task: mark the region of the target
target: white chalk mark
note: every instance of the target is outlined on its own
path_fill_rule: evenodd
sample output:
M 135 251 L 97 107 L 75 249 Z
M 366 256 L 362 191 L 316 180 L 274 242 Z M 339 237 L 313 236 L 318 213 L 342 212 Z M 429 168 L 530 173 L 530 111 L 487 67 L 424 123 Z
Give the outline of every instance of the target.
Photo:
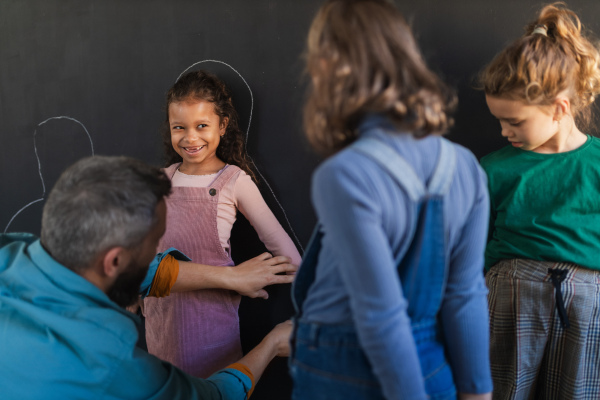
M 293 236 L 295 241 L 302 251 L 303 253 L 304 251 L 303 247 L 298 238 L 292 226 L 284 209 L 267 180 L 264 177 L 247 151 L 247 145 L 249 134 L 250 125 L 252 120 L 253 112 L 253 106 L 254 100 L 252 91 L 249 85 L 242 75 L 234 68 L 230 65 L 222 61 L 209 59 L 210 60 L 203 60 L 195 63 L 186 68 L 178 77 L 175 82 L 177 82 L 187 71 L 196 66 L 203 63 L 210 62 L 222 64 L 228 67 L 236 73 L 242 80 L 246 86 L 250 94 L 251 100 L 251 105 L 250 114 L 246 131 L 245 145 L 245 149 L 251 162 L 261 178 L 271 193 L 277 204 L 282 211 L 287 224 Z
M 6 226 L 4 233 L 7 233 L 7 231 L 13 220 L 24 210 L 35 203 L 39 202 L 44 200 L 43 196 L 42 198 L 35 200 L 31 202 L 25 206 L 20 209 L 17 213 L 15 213 Z
M 44 179 L 42 173 L 41 162 L 38 153 L 37 145 L 36 140 L 37 132 L 37 128 L 36 128 L 33 135 L 34 145 L 34 150 L 38 166 L 38 173 L 41 181 L 43 192 L 42 197 L 38 199 L 31 202 L 25 206 L 20 209 L 17 213 L 15 213 L 6 226 L 3 233 L 7 233 L 8 229 L 15 218 L 23 211 L 27 208 L 36 203 L 45 200 L 46 188 Z M 51 120 L 66 119 L 78 123 L 82 127 L 86 134 L 90 142 L 92 157 L 94 154 L 94 148 L 91 136 L 85 126 L 81 122 L 74 118 L 66 116 L 57 116 L 55 117 L 51 117 L 39 123 L 36 127 L 39 127 Z

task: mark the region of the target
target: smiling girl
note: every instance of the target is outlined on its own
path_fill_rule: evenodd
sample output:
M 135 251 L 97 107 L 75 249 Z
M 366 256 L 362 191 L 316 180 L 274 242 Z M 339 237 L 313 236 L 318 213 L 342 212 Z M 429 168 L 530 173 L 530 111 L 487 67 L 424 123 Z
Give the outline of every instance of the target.
M 172 181 L 172 193 L 167 199 L 167 227 L 159 245 L 160 252 L 172 247 L 179 249 L 196 263 L 218 266 L 233 266 L 229 237 L 238 210 L 244 215 L 256 230 L 260 239 L 274 256 L 288 256 L 296 266 L 301 260 L 298 251 L 265 202 L 253 180 L 254 176 L 245 148 L 244 136 L 238 127 L 237 113 L 233 106 L 229 89 L 215 76 L 203 71 L 195 71 L 183 75 L 167 93 L 167 115 L 163 137 L 167 158 L 166 174 Z M 149 352 L 195 376 L 205 377 L 242 357 L 238 318 L 239 294 L 227 290 L 207 289 L 174 294 L 167 297 L 145 299 L 146 337 Z
M 484 70 L 481 79 L 490 111 L 500 122 L 502 134 L 512 145 L 482 158 L 481 164 L 487 172 L 491 199 L 490 237 L 486 250 L 486 282 L 489 288 L 491 363 L 495 399 L 596 399 L 600 390 L 600 342 L 596 339 L 600 333 L 600 158 L 600 140 L 582 132 L 590 107 L 600 90 L 600 55 L 597 48 L 582 35 L 580 19 L 560 3 L 543 7 L 536 21 L 528 25 L 525 35 L 503 50 Z

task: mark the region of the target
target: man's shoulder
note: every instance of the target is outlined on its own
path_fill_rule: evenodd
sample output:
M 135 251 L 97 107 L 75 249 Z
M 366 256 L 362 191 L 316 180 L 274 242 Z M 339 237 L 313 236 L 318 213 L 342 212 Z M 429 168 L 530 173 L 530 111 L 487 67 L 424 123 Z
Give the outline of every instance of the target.
M 25 253 L 27 247 L 39 239 L 34 235 L 29 233 L 8 233 L 6 234 L 0 234 L 0 272 L 4 271 L 10 267 L 14 263 L 17 256 Z
M 2 248 L 9 244 L 21 242 L 27 245 L 34 242 L 39 239 L 36 235 L 29 233 L 4 233 L 0 235 L 0 248 Z

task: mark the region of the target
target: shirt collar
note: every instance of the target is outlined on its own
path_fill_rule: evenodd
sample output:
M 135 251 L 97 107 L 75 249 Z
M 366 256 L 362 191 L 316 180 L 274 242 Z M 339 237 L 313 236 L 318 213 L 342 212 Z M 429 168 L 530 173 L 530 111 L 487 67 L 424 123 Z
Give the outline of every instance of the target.
M 50 282 L 63 291 L 87 303 L 91 303 L 105 307 L 126 311 L 115 303 L 99 288 L 84 278 L 58 262 L 46 251 L 39 239 L 28 246 L 27 251 L 31 260 Z

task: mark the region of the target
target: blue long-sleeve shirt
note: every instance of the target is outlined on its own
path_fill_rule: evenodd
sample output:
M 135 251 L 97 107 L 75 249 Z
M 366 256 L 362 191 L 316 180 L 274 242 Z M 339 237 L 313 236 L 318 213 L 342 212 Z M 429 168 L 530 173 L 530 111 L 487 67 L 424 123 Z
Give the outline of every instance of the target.
M 347 151 L 341 151 L 322 164 L 314 174 L 312 184 L 312 201 L 324 234 L 315 280 L 308 293 L 302 317 L 309 321 L 328 323 L 354 323 L 361 344 L 381 384 L 386 398 L 426 399 L 423 378 L 420 374 L 419 361 L 411 330 L 406 301 L 403 295 L 394 261 L 403 242 L 411 239 L 409 229 L 416 217 L 411 211 L 409 198 L 376 162 Z M 457 165 L 451 188 L 444 200 L 446 232 L 450 264 L 449 276 L 440 314 L 456 384 L 459 391 L 469 393 L 486 393 L 492 389 L 488 355 L 489 341 L 486 290 L 483 278 L 483 257 L 487 234 L 489 207 L 486 179 L 474 156 L 466 148 L 456 145 Z M 381 134 L 380 138 L 397 150 L 412 166 L 423 182 L 427 182 L 435 167 L 441 140 L 433 136 L 417 139 L 407 134 Z
M 252 383 L 249 377 L 235 369 L 225 369 L 205 380 L 194 377 L 136 347 L 138 317 L 120 307 L 109 299 L 103 291 L 82 277 L 56 262 L 45 250 L 32 234 L 9 234 L 0 236 L 0 398 L 8 400 L 49 399 L 245 399 Z M 163 254 L 158 256 L 153 264 L 154 273 Z

